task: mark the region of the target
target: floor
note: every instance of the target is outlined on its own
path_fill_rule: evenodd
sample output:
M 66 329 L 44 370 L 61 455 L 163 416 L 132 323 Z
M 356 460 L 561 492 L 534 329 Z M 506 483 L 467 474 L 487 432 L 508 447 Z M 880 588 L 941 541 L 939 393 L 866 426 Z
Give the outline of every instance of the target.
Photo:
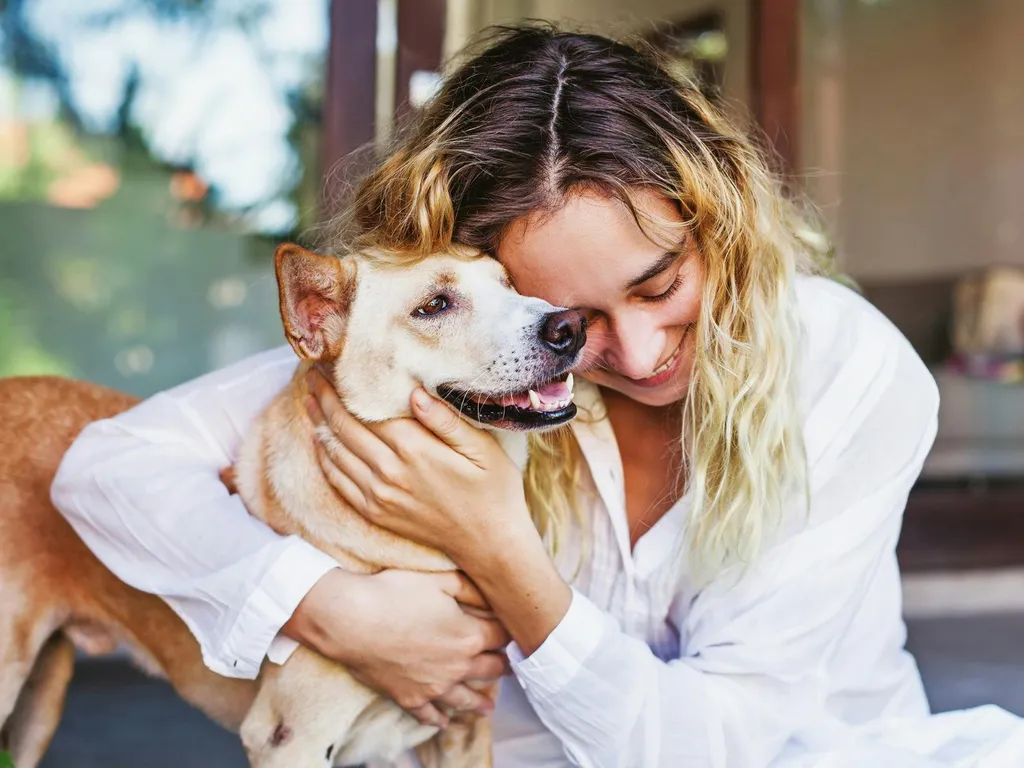
M 203 716 L 178 700 L 165 684 L 145 678 L 119 661 L 91 661 L 80 665 L 70 693 L 66 715 L 42 768 L 245 768 L 246 762 L 234 736 L 207 721 Z M 909 647 L 917 657 L 933 707 L 937 711 L 994 703 L 1024 716 L 1024 614 L 971 617 L 915 619 L 909 622 Z
M 64 718 L 41 768 L 215 768 L 247 768 L 248 764 L 235 735 L 223 730 L 178 698 L 167 684 L 144 676 L 120 660 L 89 660 L 79 664 L 69 694 Z
M 933 711 L 943 711 L 993 703 L 1024 717 L 1024 614 L 1018 614 L 990 615 L 972 617 L 916 619 L 908 622 L 908 646 L 917 659 Z

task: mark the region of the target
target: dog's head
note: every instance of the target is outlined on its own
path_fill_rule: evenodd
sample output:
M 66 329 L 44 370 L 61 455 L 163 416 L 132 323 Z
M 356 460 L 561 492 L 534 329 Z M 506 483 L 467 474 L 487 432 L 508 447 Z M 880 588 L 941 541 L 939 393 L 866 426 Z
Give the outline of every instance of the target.
M 321 256 L 289 244 L 279 247 L 275 259 L 283 322 L 289 342 L 302 359 L 316 361 L 327 369 L 348 410 L 363 421 L 381 421 L 409 414 L 409 397 L 420 383 L 469 419 L 490 427 L 515 430 L 540 429 L 561 425 L 575 417 L 570 370 L 579 362 L 586 336 L 585 321 L 579 312 L 560 310 L 543 301 L 517 294 L 499 262 L 482 255 L 436 254 L 412 264 L 397 265 L 376 254 L 356 254 L 341 258 Z

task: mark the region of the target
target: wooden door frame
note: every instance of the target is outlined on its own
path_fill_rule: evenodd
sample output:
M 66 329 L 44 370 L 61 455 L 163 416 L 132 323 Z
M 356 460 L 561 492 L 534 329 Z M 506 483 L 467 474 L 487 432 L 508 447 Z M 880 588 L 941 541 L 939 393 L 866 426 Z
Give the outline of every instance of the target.
M 411 114 L 409 82 L 416 71 L 440 72 L 442 65 L 447 6 L 446 0 L 398 0 L 397 11 L 397 37 L 395 95 L 395 119 L 400 122 Z
M 337 199 L 336 173 L 344 166 L 346 177 L 364 171 L 372 152 L 351 162 L 352 153 L 371 146 L 375 135 L 378 9 L 378 0 L 330 0 L 329 36 L 323 113 L 322 182 L 325 210 Z M 409 84 L 413 73 L 420 70 L 439 71 L 442 65 L 446 10 L 446 0 L 398 0 L 395 99 L 396 118 L 409 113 Z
M 796 173 L 800 167 L 800 129 L 802 104 L 801 81 L 802 20 L 803 4 L 800 0 L 750 0 L 750 94 L 752 111 L 779 163 L 776 170 L 786 176 Z
M 345 162 L 354 152 L 369 145 L 374 140 L 377 57 L 378 0 L 329 0 L 329 34 L 323 112 L 322 139 L 322 213 L 329 216 L 338 198 L 338 176 Z

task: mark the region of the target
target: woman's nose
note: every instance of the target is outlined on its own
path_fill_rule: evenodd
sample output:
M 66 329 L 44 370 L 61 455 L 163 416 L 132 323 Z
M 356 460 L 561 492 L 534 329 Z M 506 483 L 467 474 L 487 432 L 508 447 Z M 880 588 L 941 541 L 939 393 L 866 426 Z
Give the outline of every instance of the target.
M 619 374 L 634 379 L 643 379 L 649 377 L 657 366 L 664 347 L 663 339 L 664 335 L 656 328 L 642 322 L 642 317 L 633 320 L 623 319 L 613 324 L 613 331 L 608 340 L 605 356 L 611 367 Z

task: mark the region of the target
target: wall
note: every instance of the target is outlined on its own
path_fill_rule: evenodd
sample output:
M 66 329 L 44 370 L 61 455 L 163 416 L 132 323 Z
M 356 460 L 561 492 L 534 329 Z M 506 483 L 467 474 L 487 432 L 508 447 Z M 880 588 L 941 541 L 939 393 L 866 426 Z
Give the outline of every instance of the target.
M 729 49 L 725 70 L 724 96 L 737 111 L 744 112 L 748 94 L 747 59 L 748 18 L 747 3 L 742 0 L 588 0 L 449 0 L 449 26 L 452 31 L 446 45 L 448 51 L 455 51 L 472 32 L 488 24 L 513 22 L 523 18 L 544 19 L 581 25 L 587 30 L 618 36 L 626 36 L 651 30 L 656 23 L 678 21 L 715 10 L 723 14 Z
M 945 278 L 977 265 L 1024 262 L 1024 5 L 1014 0 L 805 0 L 803 116 L 801 140 L 805 186 L 829 221 L 846 269 L 866 283 Z M 670 21 L 716 9 L 723 13 L 730 47 L 726 68 L 725 96 L 740 115 L 749 103 L 748 2 L 739 0 L 449 0 L 457 31 L 448 42 L 452 50 L 483 25 L 529 17 L 572 21 L 598 31 L 619 34 L 641 31 L 658 21 Z
M 1014 0 L 809 0 L 805 60 L 805 155 L 809 188 L 836 226 L 841 253 L 850 272 L 864 281 L 914 280 L 954 275 L 962 270 L 991 263 L 1024 263 L 1024 3 Z

